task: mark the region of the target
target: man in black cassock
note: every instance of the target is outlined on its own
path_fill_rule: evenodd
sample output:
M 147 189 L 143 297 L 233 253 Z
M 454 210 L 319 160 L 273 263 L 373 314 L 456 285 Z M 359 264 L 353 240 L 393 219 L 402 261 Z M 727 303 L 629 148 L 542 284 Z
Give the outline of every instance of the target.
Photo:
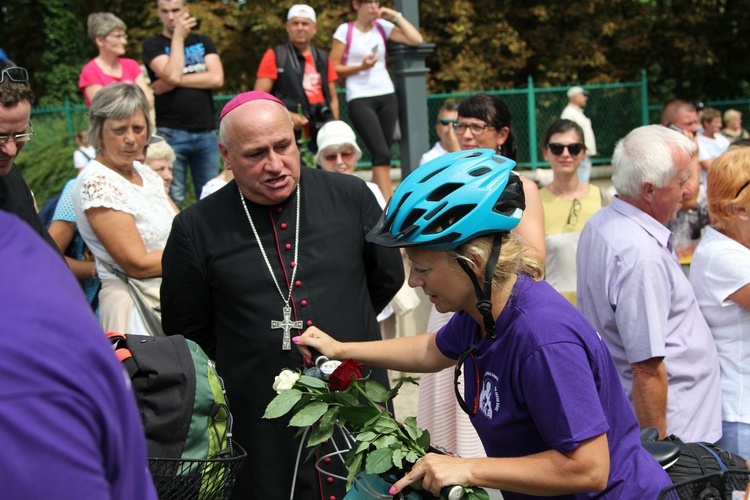
M 240 94 L 227 104 L 220 115 L 219 147 L 227 168 L 232 170 L 236 179 L 214 194 L 181 212 L 175 219 L 163 256 L 162 313 L 165 333 L 180 334 L 199 343 L 214 361 L 225 383 L 234 420 L 234 437 L 249 453 L 231 497 L 246 499 L 289 499 L 300 440 L 285 419 L 262 420 L 264 409 L 276 394 L 272 389 L 274 378 L 283 368 L 302 368 L 304 359 L 289 339 L 313 324 L 342 341 L 380 340 L 376 316 L 396 294 L 405 279 L 399 251 L 368 243 L 364 237 L 377 221 L 381 210 L 369 187 L 357 177 L 301 167 L 292 122 L 283 104 L 270 94 L 255 91 Z M 318 475 L 311 460 L 301 465 L 296 475 L 295 499 L 342 497 L 344 482 Z M 386 370 L 373 369 L 373 376 L 388 387 Z M 301 461 L 308 455 L 303 449 Z

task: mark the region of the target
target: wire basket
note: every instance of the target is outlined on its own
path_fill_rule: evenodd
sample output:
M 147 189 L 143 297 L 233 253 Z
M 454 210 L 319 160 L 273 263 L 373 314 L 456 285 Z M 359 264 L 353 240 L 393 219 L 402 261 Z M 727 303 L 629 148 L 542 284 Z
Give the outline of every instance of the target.
M 750 470 L 729 470 L 719 473 L 715 473 L 679 483 L 665 489 L 659 495 L 658 500 L 744 500 L 744 493 L 750 478 Z
M 160 500 L 217 500 L 228 499 L 237 477 L 247 455 L 245 450 L 238 443 L 232 443 L 232 455 L 228 457 L 205 459 L 149 458 L 149 468 Z

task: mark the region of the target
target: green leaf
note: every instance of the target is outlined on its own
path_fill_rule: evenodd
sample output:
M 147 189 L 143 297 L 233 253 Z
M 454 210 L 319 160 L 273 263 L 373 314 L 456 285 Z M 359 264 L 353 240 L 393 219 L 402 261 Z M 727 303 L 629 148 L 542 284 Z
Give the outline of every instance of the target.
M 394 433 L 398 431 L 398 425 L 391 417 L 385 414 L 378 419 L 373 426 L 373 429 L 377 432 L 384 434 Z
M 301 384 L 308 387 L 314 388 L 323 389 L 327 388 L 327 383 L 324 381 L 315 377 L 302 374 L 296 384 Z
M 365 451 L 369 448 L 372 443 L 371 441 L 363 441 L 357 446 L 356 451 L 358 453 Z
M 382 448 L 391 447 L 391 445 L 395 443 L 399 443 L 400 448 L 400 443 L 398 439 L 393 435 L 387 434 L 388 435 L 383 435 L 373 441 L 371 444 L 377 448 Z
M 364 453 L 357 453 L 349 464 L 347 462 L 348 470 L 346 490 L 350 489 L 355 477 L 362 471 L 362 464 L 364 457 Z
M 277 418 L 284 415 L 289 412 L 302 397 L 302 393 L 296 389 L 289 389 L 276 396 L 268 405 L 262 418 L 267 419 Z
M 320 402 L 313 402 L 301 409 L 290 421 L 290 426 L 303 427 L 310 426 L 317 422 L 326 412 L 329 404 Z
M 365 431 L 356 435 L 355 439 L 358 441 L 363 442 L 371 442 L 377 438 L 378 434 L 374 432 L 370 431 Z
M 409 462 L 410 463 L 414 464 L 420 457 L 417 453 L 412 450 L 411 450 L 405 455 L 405 460 Z
M 490 497 L 488 492 L 485 489 L 477 487 L 464 487 L 464 492 L 465 494 L 463 498 L 465 500 L 489 500 Z
M 357 428 L 361 428 L 367 425 L 370 420 L 375 419 L 380 415 L 380 411 L 370 406 L 341 406 L 339 410 L 339 415 L 340 419 L 351 424 Z
M 335 430 L 335 426 L 329 426 L 325 427 L 319 426 L 311 429 L 308 439 L 307 446 L 309 447 L 316 446 L 326 440 L 331 438 Z
M 339 402 L 342 406 L 357 407 L 361 406 L 358 400 L 354 395 L 345 392 L 336 392 L 332 394 L 337 402 Z
M 402 469 L 403 465 L 403 458 L 405 457 L 406 453 L 403 449 L 400 448 L 398 449 L 393 450 L 392 457 L 393 462 L 395 467 L 399 469 Z
M 331 427 L 335 425 L 338 414 L 339 408 L 338 406 L 330 406 L 326 412 L 321 419 L 320 423 L 320 427 Z
M 422 434 L 418 440 L 418 444 L 424 454 L 429 449 L 431 441 L 429 432 L 427 430 L 423 430 Z
M 418 427 L 416 417 L 407 417 L 403 423 L 403 427 L 406 432 L 412 440 L 413 439 L 416 443 L 418 440 L 423 434 L 423 430 Z
M 394 464 L 392 459 L 393 455 L 392 450 L 388 448 L 383 449 L 378 449 L 369 453 L 366 459 L 365 467 L 366 473 L 380 474 L 385 472 L 392 468 Z
M 373 401 L 380 403 L 384 403 L 387 401 L 388 391 L 379 383 L 375 381 L 367 381 L 365 384 L 365 392 L 367 395 L 367 397 Z

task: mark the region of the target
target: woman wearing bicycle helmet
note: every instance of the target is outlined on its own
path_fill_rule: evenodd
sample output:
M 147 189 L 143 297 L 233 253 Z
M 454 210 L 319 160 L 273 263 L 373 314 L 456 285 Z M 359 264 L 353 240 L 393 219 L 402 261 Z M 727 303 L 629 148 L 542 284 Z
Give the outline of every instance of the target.
M 473 150 L 447 154 L 420 167 L 400 184 L 377 226 L 368 234 L 368 239 L 388 247 L 404 247 L 412 264 L 408 284 L 421 287 L 438 310 L 459 312 L 437 333 L 363 343 L 340 343 L 313 326 L 293 340 L 309 357 L 308 345 L 335 360 L 352 358 L 377 366 L 408 372 L 434 372 L 456 364 L 456 377 L 464 373 L 464 395 L 457 395 L 484 445 L 488 458 L 465 459 L 431 453 L 417 461 L 408 475 L 393 485 L 392 495 L 415 481 L 436 495 L 447 484 L 501 489 L 506 500 L 547 496 L 562 498 L 652 498 L 672 483 L 656 461 L 641 446 L 638 425 L 607 348 L 592 327 L 572 305 L 543 280 L 539 262 L 525 254 L 523 241 L 511 231 L 518 224 L 525 205 L 521 180 L 511 170 L 516 162 L 495 154 L 494 150 Z

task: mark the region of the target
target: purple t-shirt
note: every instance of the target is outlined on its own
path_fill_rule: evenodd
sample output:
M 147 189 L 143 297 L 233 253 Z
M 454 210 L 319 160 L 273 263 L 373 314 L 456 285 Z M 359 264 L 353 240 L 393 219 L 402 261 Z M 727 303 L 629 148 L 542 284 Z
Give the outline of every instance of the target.
M 480 381 L 477 385 L 476 372 L 470 356 L 464 364 L 465 400 L 472 406 L 476 392 L 480 391 L 477 415 L 471 419 L 489 457 L 519 457 L 554 449 L 562 453 L 575 449 L 586 440 L 606 432 L 610 451 L 610 476 L 604 493 L 567 496 L 562 498 L 656 498 L 661 490 L 671 484 L 670 479 L 651 455 L 642 448 L 637 420 L 620 382 L 617 371 L 605 344 L 579 311 L 545 282 L 536 282 L 525 275 L 521 275 L 505 308 L 496 321 L 496 340 L 481 339 L 478 326 L 471 316 L 461 311 L 437 335 L 437 346 L 444 355 L 456 360 L 470 344 L 478 344 L 474 354 Z M 535 497 L 509 492 L 503 492 L 505 500 Z
M 147 465 L 144 431 L 129 382 L 94 316 L 79 285 L 62 259 L 20 219 L 0 210 L 0 354 L 0 499 L 63 498 L 82 500 L 117 499 L 157 499 Z

